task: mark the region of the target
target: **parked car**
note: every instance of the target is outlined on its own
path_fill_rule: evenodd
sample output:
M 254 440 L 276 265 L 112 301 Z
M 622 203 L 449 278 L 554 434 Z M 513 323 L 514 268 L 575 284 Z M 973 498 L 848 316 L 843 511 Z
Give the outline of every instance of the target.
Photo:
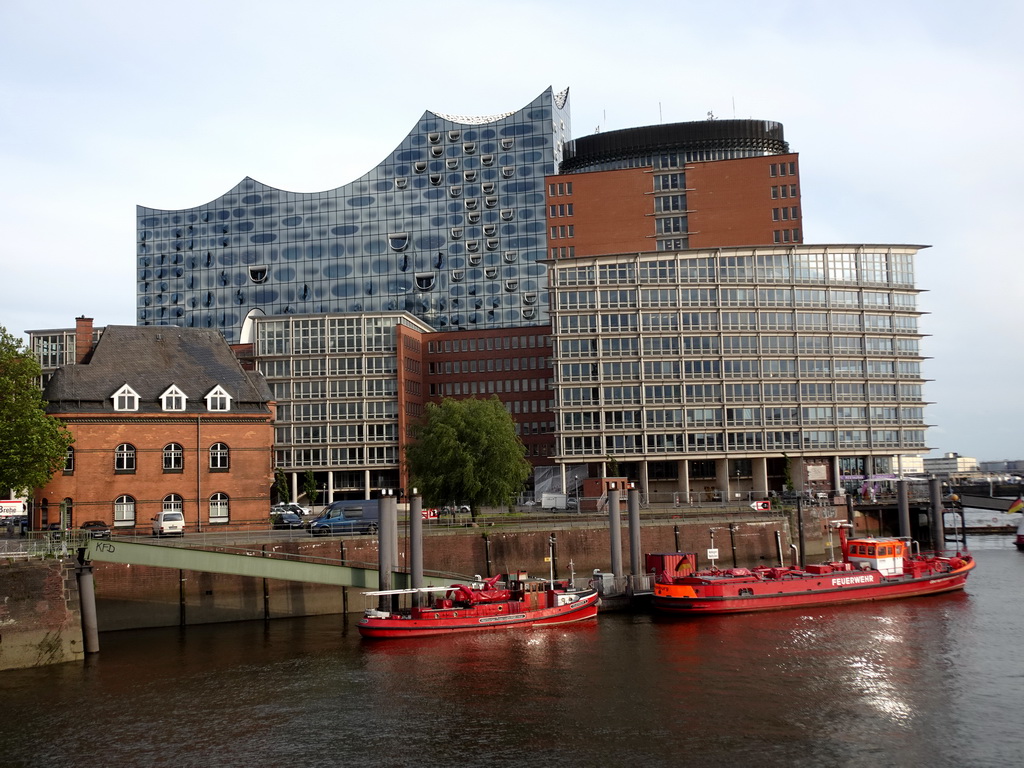
M 301 529 L 305 527 L 305 523 L 300 515 L 289 511 L 280 512 L 276 511 L 271 516 L 272 529 Z
M 271 515 L 286 513 L 290 513 L 298 515 L 301 517 L 310 515 L 310 510 L 297 504 L 287 503 L 280 503 L 271 507 Z
M 81 530 L 88 532 L 92 538 L 101 539 L 111 539 L 111 531 L 109 525 L 101 521 L 93 520 L 82 523 Z
M 153 535 L 158 537 L 166 535 L 173 535 L 184 536 L 184 520 L 183 513 L 179 511 L 162 511 L 152 518 L 152 531 Z
M 357 533 L 373 535 L 377 532 L 379 523 L 379 500 L 355 500 L 353 501 L 336 501 L 326 507 L 322 513 L 309 523 L 310 534 L 315 535 Z

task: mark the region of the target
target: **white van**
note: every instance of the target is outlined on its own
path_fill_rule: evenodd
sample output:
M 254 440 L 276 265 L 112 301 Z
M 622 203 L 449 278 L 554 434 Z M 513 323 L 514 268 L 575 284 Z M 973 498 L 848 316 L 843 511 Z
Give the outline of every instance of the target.
M 184 536 L 184 520 L 182 511 L 162 511 L 152 518 L 152 532 L 154 536 L 175 535 Z

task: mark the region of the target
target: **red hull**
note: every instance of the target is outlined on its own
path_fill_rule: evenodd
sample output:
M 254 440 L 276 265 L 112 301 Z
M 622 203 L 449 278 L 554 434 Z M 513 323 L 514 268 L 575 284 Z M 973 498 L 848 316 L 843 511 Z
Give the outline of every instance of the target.
M 975 563 L 968 557 L 962 559 L 963 564 L 950 571 L 927 570 L 919 575 L 886 578 L 876 571 L 837 571 L 823 574 L 792 571 L 785 577 L 779 579 L 732 575 L 725 570 L 721 575 L 699 574 L 675 580 L 671 584 L 655 583 L 653 605 L 657 610 L 680 614 L 719 614 L 749 612 L 923 596 L 962 589 Z
M 546 608 L 527 609 L 519 601 L 449 609 L 424 609 L 412 612 L 379 616 L 368 614 L 359 621 L 358 630 L 363 637 L 380 639 L 420 637 L 434 635 L 572 623 L 595 618 L 598 610 L 599 598 L 595 590 L 589 590 L 573 602 Z

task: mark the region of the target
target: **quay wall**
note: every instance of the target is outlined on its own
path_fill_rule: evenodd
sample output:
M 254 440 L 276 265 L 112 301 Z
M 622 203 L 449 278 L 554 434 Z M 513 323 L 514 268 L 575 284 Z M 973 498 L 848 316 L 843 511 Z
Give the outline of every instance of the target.
M 94 564 L 99 631 L 359 612 L 366 607 L 362 589 L 100 562 Z M 471 576 L 520 571 L 545 578 L 549 573 L 549 536 L 556 538 L 554 565 L 557 577 L 569 577 L 570 565 L 578 578 L 597 570 L 611 570 L 610 536 L 607 525 L 553 526 L 535 530 L 471 527 L 430 532 L 424 537 L 424 570 Z M 744 567 L 777 562 L 776 530 L 781 532 L 784 556 L 789 563 L 790 526 L 787 519 L 743 517 L 728 520 L 645 522 L 641 532 L 641 553 L 698 552 L 700 565 L 710 565 L 705 557 L 713 531 L 721 567 L 733 567 L 733 546 L 736 565 Z M 334 537 L 325 539 L 293 539 L 265 545 L 268 550 L 338 560 L 348 565 L 377 568 L 378 548 L 376 537 Z M 628 527 L 624 524 L 621 530 L 623 572 L 631 573 Z M 808 557 L 821 555 L 820 535 L 808 535 Z M 408 539 L 399 538 L 399 561 L 404 567 L 408 563 Z
M 74 560 L 0 560 L 0 670 L 34 667 L 83 659 L 84 653 L 79 597 Z

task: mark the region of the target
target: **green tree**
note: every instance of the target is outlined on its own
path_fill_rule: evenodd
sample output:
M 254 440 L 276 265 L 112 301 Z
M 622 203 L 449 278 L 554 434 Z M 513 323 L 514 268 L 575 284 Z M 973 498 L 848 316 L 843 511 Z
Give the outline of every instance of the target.
M 443 399 L 440 404 L 427 404 L 423 421 L 416 428 L 413 443 L 407 448 L 406 459 L 413 486 L 420 488 L 426 504 L 436 506 L 451 503 L 468 503 L 474 520 L 479 506 L 506 506 L 522 489 L 531 472 L 531 466 L 524 456 L 524 446 L 515 431 L 514 421 L 496 396 L 489 399 Z
M 303 477 L 303 490 L 307 498 L 311 512 L 316 503 L 320 493 L 316 483 L 316 479 L 312 470 L 307 470 Z
M 281 468 L 275 469 L 275 478 L 272 490 L 276 498 L 278 503 L 285 503 L 289 501 L 290 497 L 290 490 L 287 475 Z
M 7 496 L 9 489 L 18 492 L 44 486 L 58 469 L 64 465 L 67 449 L 72 444 L 73 438 L 60 421 L 46 414 L 44 400 L 36 382 L 41 373 L 37 360 L 20 342 L 0 325 L 0 494 Z

